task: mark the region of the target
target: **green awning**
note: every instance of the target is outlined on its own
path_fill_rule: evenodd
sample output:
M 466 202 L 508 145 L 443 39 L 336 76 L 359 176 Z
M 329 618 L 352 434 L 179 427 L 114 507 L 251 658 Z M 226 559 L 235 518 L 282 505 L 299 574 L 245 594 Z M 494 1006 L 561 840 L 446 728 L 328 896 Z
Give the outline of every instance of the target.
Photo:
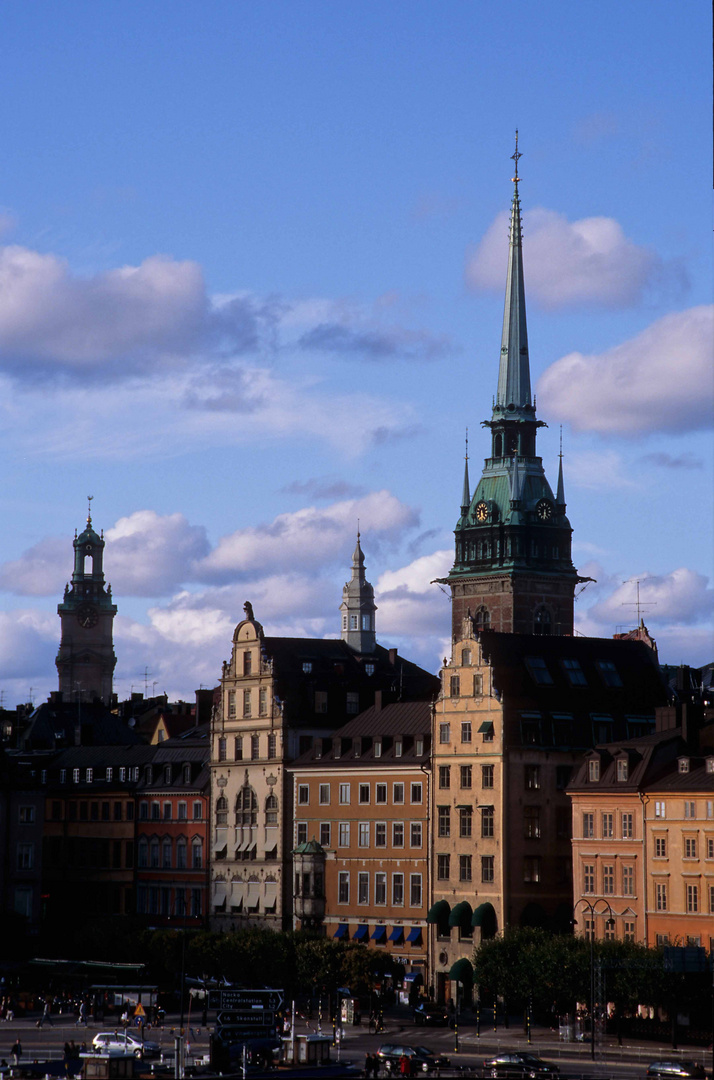
M 470 962 L 467 958 L 461 958 L 453 964 L 449 972 L 449 980 L 456 981 L 466 984 L 471 984 L 473 981 L 473 968 Z
M 477 733 L 492 733 L 494 729 L 494 725 L 492 721 L 486 719 L 480 726 Z
M 455 906 L 451 911 L 448 922 L 450 927 L 460 927 L 464 929 L 469 929 L 471 925 L 472 913 L 472 909 L 470 905 L 467 901 L 462 901 Z
M 493 906 L 490 902 L 485 902 L 478 906 L 473 914 L 472 921 L 472 926 L 483 928 L 481 929 L 489 934 L 495 932 L 496 922 L 496 914 Z
M 449 915 L 451 910 L 448 901 L 443 899 L 438 901 L 430 908 L 426 917 L 427 924 L 448 924 Z

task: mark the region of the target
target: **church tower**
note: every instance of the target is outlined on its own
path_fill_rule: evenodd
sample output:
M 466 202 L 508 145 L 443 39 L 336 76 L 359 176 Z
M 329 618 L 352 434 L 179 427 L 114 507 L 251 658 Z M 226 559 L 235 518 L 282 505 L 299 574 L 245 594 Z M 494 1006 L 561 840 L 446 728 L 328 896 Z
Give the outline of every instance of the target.
M 376 633 L 374 593 L 373 586 L 365 579 L 364 558 L 360 543 L 360 535 L 358 530 L 356 546 L 353 555 L 351 580 L 343 587 L 343 599 L 340 608 L 342 615 L 342 626 L 341 639 L 358 654 L 370 654 L 376 651 Z
M 452 596 L 452 629 L 454 640 L 462 636 L 464 618 L 470 616 L 477 628 L 516 633 L 572 635 L 574 591 L 579 578 L 571 560 L 571 527 L 566 515 L 561 455 L 556 495 L 551 489 L 536 450 L 537 430 L 545 424 L 536 418 L 535 400 L 531 393 L 522 250 L 518 137 L 516 132 L 514 191 L 511 205 L 507 278 L 497 391 L 490 420 L 482 422 L 491 431 L 491 450 L 474 493 L 470 495 L 467 454 L 460 516 L 455 529 L 455 563 L 444 583 L 450 585 Z
M 59 677 L 59 689 L 66 701 L 78 699 L 88 702 L 98 699 L 108 706 L 111 702 L 113 674 L 116 662 L 113 644 L 113 620 L 117 610 L 112 601 L 111 586 L 105 586 L 103 568 L 104 539 L 91 526 L 91 496 L 86 527 L 74 540 L 74 568 L 71 583 L 66 586 L 63 602 L 57 606 L 61 622 L 61 641 L 56 661 Z

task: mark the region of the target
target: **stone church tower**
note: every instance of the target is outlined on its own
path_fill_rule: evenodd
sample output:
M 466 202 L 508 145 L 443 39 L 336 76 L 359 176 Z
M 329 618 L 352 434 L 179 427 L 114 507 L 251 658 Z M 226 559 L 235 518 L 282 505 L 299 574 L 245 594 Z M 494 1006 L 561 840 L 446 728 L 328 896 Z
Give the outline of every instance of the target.
M 491 450 L 474 493 L 470 494 L 467 457 L 464 478 L 461 512 L 455 531 L 455 563 L 443 583 L 451 586 L 453 640 L 462 636 L 464 618 L 470 615 L 476 628 L 505 632 L 572 635 L 574 591 L 579 578 L 571 560 L 571 528 L 566 513 L 561 457 L 556 494 L 552 492 L 536 449 L 537 429 L 545 424 L 536 418 L 535 400 L 531 393 L 523 268 L 518 166 L 519 153 L 516 140 L 514 188 L 510 220 L 509 253 L 498 381 L 491 419 L 482 423 L 491 430 Z
M 111 586 L 105 586 L 103 564 L 104 539 L 92 529 L 91 502 L 85 530 L 74 539 L 74 568 L 71 583 L 66 586 L 63 602 L 57 606 L 61 622 L 61 641 L 56 661 L 59 677 L 59 689 L 66 701 L 79 700 L 89 702 L 98 699 L 108 706 L 111 702 L 113 674 L 116 662 L 113 644 L 113 620 L 117 610 L 112 601 Z
M 350 581 L 346 583 L 343 589 L 343 599 L 340 608 L 342 617 L 341 630 L 341 638 L 358 654 L 372 654 L 376 648 L 376 635 L 374 591 L 373 587 L 365 578 L 364 557 L 360 543 L 360 535 L 358 531 L 356 545 L 352 560 L 352 573 Z

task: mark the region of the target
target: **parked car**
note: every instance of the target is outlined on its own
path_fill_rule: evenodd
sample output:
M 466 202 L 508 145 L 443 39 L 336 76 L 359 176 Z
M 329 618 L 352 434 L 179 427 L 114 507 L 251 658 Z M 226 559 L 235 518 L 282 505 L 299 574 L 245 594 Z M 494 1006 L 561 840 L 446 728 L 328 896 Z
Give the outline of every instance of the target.
M 443 1026 L 453 1024 L 453 1019 L 448 1010 L 443 1006 L 430 1002 L 423 1001 L 419 1003 L 413 1010 L 413 1016 L 416 1024 Z
M 703 1066 L 691 1061 L 680 1061 L 660 1060 L 649 1065 L 646 1075 L 648 1077 L 673 1078 L 695 1078 L 695 1080 L 705 1080 L 706 1072 Z
M 436 1054 L 426 1047 L 401 1044 L 384 1044 L 378 1051 L 378 1056 L 388 1075 L 399 1075 L 401 1058 L 405 1055 L 410 1059 L 413 1071 L 425 1073 L 437 1072 L 442 1068 L 450 1067 L 450 1059 L 443 1055 Z
M 510 1080 L 521 1080 L 521 1078 L 544 1078 L 556 1076 L 559 1072 L 559 1068 L 530 1053 L 524 1052 L 513 1052 L 500 1054 L 483 1062 L 483 1073 L 484 1077 L 503 1078 Z
M 158 1057 L 162 1053 L 160 1044 L 147 1039 L 143 1041 L 131 1032 L 122 1032 L 114 1031 L 98 1033 L 92 1041 L 95 1051 L 102 1053 L 115 1054 L 124 1054 L 129 1053 L 138 1058 L 147 1057 Z

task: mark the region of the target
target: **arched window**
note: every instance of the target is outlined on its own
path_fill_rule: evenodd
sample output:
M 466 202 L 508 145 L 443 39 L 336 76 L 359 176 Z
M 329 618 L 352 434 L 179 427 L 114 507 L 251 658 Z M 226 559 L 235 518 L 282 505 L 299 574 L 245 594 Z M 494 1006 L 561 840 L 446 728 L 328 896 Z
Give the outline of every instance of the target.
M 138 843 L 138 865 L 140 868 L 144 868 L 148 867 L 148 854 L 149 848 L 148 841 L 142 837 Z
M 496 434 L 494 441 L 494 456 L 497 458 L 501 458 L 503 455 L 503 439 L 501 434 Z
M 474 618 L 474 625 L 477 630 L 486 630 L 490 628 L 490 614 L 487 608 L 483 605 L 477 609 Z
M 162 869 L 171 869 L 172 865 L 172 843 L 170 838 L 165 838 L 162 842 L 162 861 L 161 863 Z
M 257 824 L 257 814 L 258 806 L 257 797 L 253 789 L 249 786 L 244 786 L 238 793 L 236 800 L 235 814 L 236 816 L 236 825 L 250 826 Z
M 151 839 L 150 848 L 150 864 L 151 868 L 159 868 L 159 842 L 157 838 Z
M 276 795 L 272 794 L 267 797 L 265 805 L 266 819 L 266 826 L 277 826 L 278 822 L 278 800 Z
M 177 869 L 186 869 L 187 865 L 187 841 L 185 837 L 179 837 L 177 841 L 176 850 L 176 863 Z
M 216 802 L 216 826 L 226 826 L 228 822 L 228 801 L 225 796 L 221 795 Z
M 542 605 L 536 609 L 534 620 L 534 634 L 546 636 L 551 634 L 552 630 L 552 624 L 551 613 L 545 605 Z
M 191 859 L 191 869 L 202 869 L 203 865 L 203 844 L 201 838 L 193 838 L 191 848 L 192 852 Z

